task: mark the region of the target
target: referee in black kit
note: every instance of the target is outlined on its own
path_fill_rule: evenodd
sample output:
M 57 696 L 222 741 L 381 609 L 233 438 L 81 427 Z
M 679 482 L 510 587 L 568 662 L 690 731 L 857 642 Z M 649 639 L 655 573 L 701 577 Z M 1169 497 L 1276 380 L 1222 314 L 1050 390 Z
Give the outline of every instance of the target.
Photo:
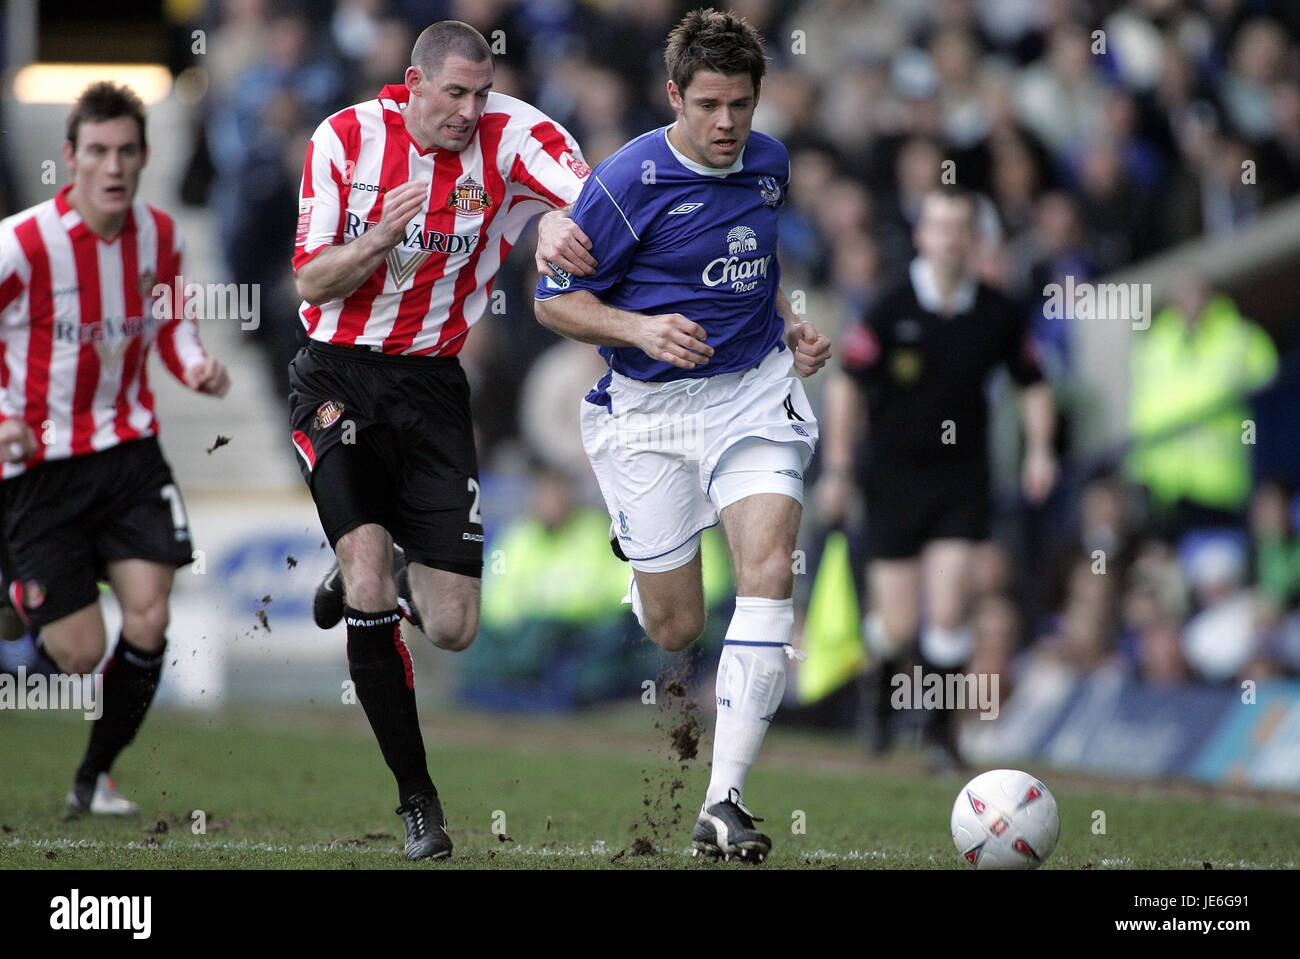
M 867 643 L 880 664 L 875 747 L 888 748 L 891 682 L 914 647 L 927 673 L 959 670 L 972 654 L 972 635 L 968 623 L 973 546 L 989 536 L 990 492 L 986 379 L 1001 364 L 1019 385 L 1026 446 L 1022 474 L 1023 493 L 1030 504 L 1042 504 L 1056 483 L 1058 468 L 1053 449 L 1056 405 L 1027 338 L 1027 312 L 974 276 L 973 261 L 978 244 L 976 196 L 961 187 L 940 187 L 925 197 L 914 235 L 918 255 L 905 278 L 882 293 L 862 322 L 844 334 L 841 350 L 842 366 L 829 383 L 824 422 L 824 474 L 816 494 L 824 519 L 836 524 L 844 519 L 855 482 L 862 487 L 867 512 L 867 590 L 874 615 L 868 619 Z M 927 726 L 939 765 L 961 765 L 952 713 L 940 710 Z

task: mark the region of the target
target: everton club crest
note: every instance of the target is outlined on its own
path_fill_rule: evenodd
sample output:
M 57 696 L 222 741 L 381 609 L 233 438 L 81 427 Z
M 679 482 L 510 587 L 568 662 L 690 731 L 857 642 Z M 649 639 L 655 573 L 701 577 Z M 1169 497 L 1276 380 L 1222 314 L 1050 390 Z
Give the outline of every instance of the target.
M 779 207 L 781 201 L 781 192 L 780 187 L 774 177 L 765 175 L 758 178 L 760 196 L 765 206 Z

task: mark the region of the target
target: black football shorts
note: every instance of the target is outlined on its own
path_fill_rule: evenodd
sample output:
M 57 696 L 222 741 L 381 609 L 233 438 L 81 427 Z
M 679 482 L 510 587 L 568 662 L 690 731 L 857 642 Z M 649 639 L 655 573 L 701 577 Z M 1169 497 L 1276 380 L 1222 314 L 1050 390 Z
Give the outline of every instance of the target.
M 469 576 L 481 576 L 484 531 L 481 517 L 477 462 L 470 412 L 468 382 L 457 358 L 399 356 L 312 342 L 298 353 L 289 367 L 291 427 L 300 467 L 311 490 L 324 531 L 332 547 L 353 528 L 372 523 L 384 527 L 412 562 Z
M 106 577 L 106 564 L 111 560 L 142 559 L 178 567 L 192 562 L 193 548 L 186 512 L 177 486 L 155 437 L 125 442 L 106 450 L 42 463 L 0 484 L 3 507 L 4 560 L 9 599 L 31 626 L 41 627 L 98 601 L 98 581 Z
M 982 540 L 988 538 L 990 526 L 990 481 L 988 465 L 984 459 L 971 457 L 952 461 L 919 461 L 877 452 L 871 456 L 862 484 L 867 513 L 867 549 L 870 560 L 907 559 L 917 557 L 927 542 L 938 539 Z

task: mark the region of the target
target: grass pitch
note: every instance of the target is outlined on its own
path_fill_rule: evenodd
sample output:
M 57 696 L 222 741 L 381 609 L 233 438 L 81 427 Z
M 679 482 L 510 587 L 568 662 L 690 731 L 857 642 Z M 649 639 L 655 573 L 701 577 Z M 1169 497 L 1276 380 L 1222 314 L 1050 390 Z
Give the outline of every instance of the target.
M 493 869 L 753 869 L 740 863 L 714 863 L 690 857 L 688 837 L 708 779 L 709 733 L 700 740 L 698 757 L 682 762 L 680 724 L 654 706 L 622 706 L 567 718 L 507 717 L 450 711 L 426 717 L 425 745 L 457 848 L 450 864 L 408 863 L 401 856 L 402 831 L 392 781 L 359 709 L 239 710 L 211 717 L 156 711 L 114 769 L 120 788 L 141 805 L 141 816 L 127 820 L 66 817 L 63 801 L 90 727 L 75 714 L 0 711 L 0 867 L 12 869 L 266 869 L 480 868 Z M 928 775 L 916 756 L 869 762 L 858 746 L 840 737 L 784 730 L 775 727 L 747 784 L 746 799 L 775 841 L 766 869 L 966 869 L 949 838 L 948 821 L 954 797 L 970 774 Z M 1062 834 L 1046 869 L 1295 868 L 1300 857 L 1300 797 L 1090 779 L 1030 766 L 1052 789 L 1061 810 Z M 1103 813 L 1105 833 L 1095 831 Z

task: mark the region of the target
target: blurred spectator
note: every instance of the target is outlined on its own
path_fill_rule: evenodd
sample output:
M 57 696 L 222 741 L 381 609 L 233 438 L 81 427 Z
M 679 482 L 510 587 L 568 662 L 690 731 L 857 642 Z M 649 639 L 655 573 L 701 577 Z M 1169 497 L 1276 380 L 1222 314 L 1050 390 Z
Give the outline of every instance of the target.
M 1054 627 L 1038 641 L 1039 653 L 1079 673 L 1086 673 L 1115 661 L 1117 632 L 1117 598 L 1114 578 L 1094 572 L 1090 557 L 1080 557 L 1070 570 L 1065 604 Z
M 1183 650 L 1189 663 L 1201 679 L 1213 682 L 1227 682 L 1242 673 L 1255 655 L 1258 647 L 1254 593 L 1245 587 L 1247 567 L 1244 543 L 1230 534 L 1189 538 L 1185 565 L 1198 611 L 1186 624 L 1183 640 Z
M 1014 659 L 1020 650 L 1021 636 L 1021 619 L 1016 603 L 1004 593 L 989 593 L 976 600 L 972 617 L 974 639 L 972 656 L 966 667 L 966 671 L 977 676 L 998 676 L 999 703 L 1004 705 L 1014 692 L 1015 684 Z
M 1231 300 L 1220 294 L 1212 295 L 1208 285 L 1198 277 L 1187 277 L 1177 287 L 1173 302 L 1158 313 L 1149 328 L 1134 339 L 1131 374 L 1131 425 L 1135 446 L 1128 460 L 1129 475 L 1148 489 L 1158 524 L 1167 535 L 1176 536 L 1195 526 L 1232 525 L 1241 522 L 1250 488 L 1250 441 L 1243 424 L 1248 418 L 1247 396 L 1273 378 L 1278 358 L 1271 340 L 1258 326 L 1242 317 Z
M 1054 28 L 1049 37 L 1047 53 L 1043 61 L 1027 68 L 1018 87 L 1018 102 L 1021 119 L 1054 153 L 1062 156 L 1082 145 L 1098 128 L 1104 100 L 1104 88 L 1095 70 L 1095 59 L 1091 51 L 1089 34 L 1080 23 L 1065 23 Z
M 1110 473 L 1092 478 L 1085 484 L 1079 500 L 1079 516 L 1068 534 L 1061 536 L 1049 547 L 1041 578 L 1043 607 L 1049 610 L 1060 610 L 1068 600 L 1071 578 L 1078 567 L 1085 565 L 1096 575 L 1102 575 L 1123 583 L 1138 551 L 1137 533 L 1128 499 L 1128 490 L 1120 477 Z
M 1300 599 L 1300 540 L 1296 535 L 1293 519 L 1292 500 L 1283 486 L 1276 481 L 1266 480 L 1259 485 L 1252 500 L 1250 515 L 1250 528 L 1255 557 L 1255 577 L 1261 596 L 1279 610 L 1284 610 Z
M 1223 78 L 1219 94 L 1232 127 L 1251 139 L 1263 139 L 1273 134 L 1274 118 L 1270 96 L 1271 85 L 1282 78 L 1288 56 L 1288 38 L 1280 25 L 1270 19 L 1259 18 L 1248 21 L 1238 32 L 1231 52 L 1229 69 Z
M 1122 617 L 1125 633 L 1121 640 L 1121 649 L 1142 681 L 1154 685 L 1169 685 L 1190 680 L 1190 670 L 1181 649 L 1182 627 L 1189 609 L 1187 586 L 1173 553 L 1161 544 L 1150 544 L 1134 561 L 1126 578 L 1127 586 L 1123 599 Z
M 1055 381 L 1070 380 L 1074 372 L 1073 333 L 1070 322 L 1059 310 L 1052 311 L 1045 308 L 1053 284 L 1063 289 L 1071 277 L 1076 284 L 1093 280 L 1100 271 L 1087 244 L 1080 210 L 1074 198 L 1065 192 L 1053 191 L 1043 195 L 1036 207 L 1033 229 L 1013 246 L 1011 254 L 1018 273 L 1027 269 L 1026 299 L 1035 304 L 1030 323 L 1031 334 L 1045 372 Z

